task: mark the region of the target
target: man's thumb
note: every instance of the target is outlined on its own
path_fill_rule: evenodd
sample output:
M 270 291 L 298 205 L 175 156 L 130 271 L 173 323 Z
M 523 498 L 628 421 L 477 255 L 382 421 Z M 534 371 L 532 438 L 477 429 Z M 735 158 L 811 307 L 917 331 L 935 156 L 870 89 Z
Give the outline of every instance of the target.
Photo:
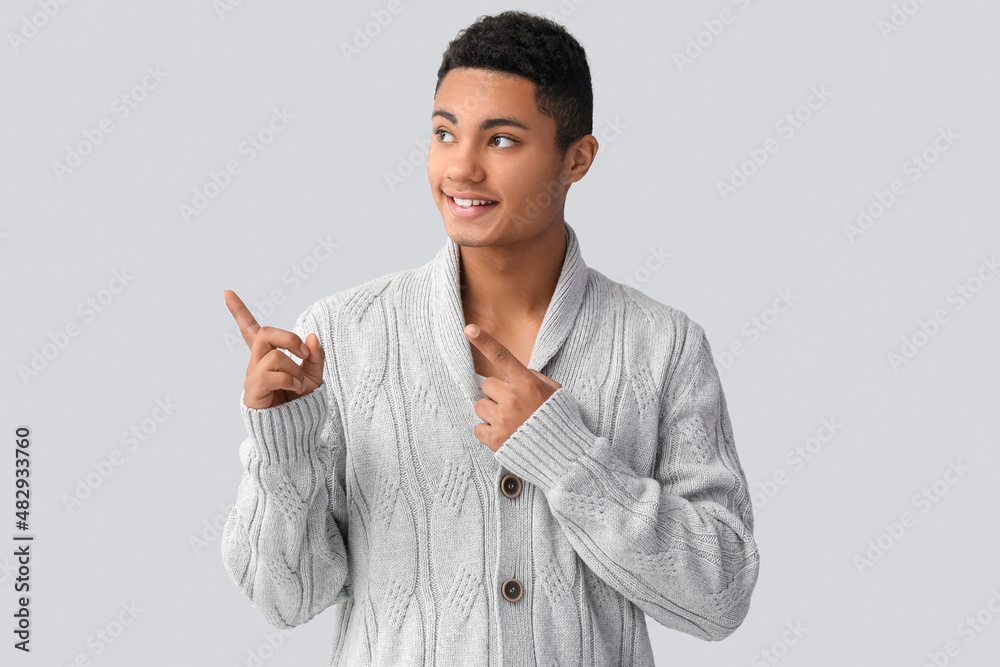
M 307 378 L 311 379 L 318 387 L 322 382 L 325 358 L 325 354 L 319 343 L 318 335 L 310 333 L 304 341 L 310 355 L 302 361 L 302 369 Z

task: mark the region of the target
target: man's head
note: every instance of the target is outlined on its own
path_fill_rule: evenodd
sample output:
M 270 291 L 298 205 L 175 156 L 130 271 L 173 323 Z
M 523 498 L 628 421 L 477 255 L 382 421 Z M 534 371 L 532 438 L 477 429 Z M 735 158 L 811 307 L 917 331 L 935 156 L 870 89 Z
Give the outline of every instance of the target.
M 545 18 L 519 11 L 511 11 L 484 17 L 460 32 L 445 51 L 438 74 L 432 119 L 433 136 L 428 158 L 428 179 L 450 237 L 460 245 L 486 245 L 523 240 L 539 235 L 556 223 L 561 227 L 565 196 L 570 184 L 586 175 L 598 147 L 592 134 L 593 98 L 589 67 L 583 47 L 560 25 Z M 473 195 L 496 202 L 475 217 L 462 217 L 449 195 Z

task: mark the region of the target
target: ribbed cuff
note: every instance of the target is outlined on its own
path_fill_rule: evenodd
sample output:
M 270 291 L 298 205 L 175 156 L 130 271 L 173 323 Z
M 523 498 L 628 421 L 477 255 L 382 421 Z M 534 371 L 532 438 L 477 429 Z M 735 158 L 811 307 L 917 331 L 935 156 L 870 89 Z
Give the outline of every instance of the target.
M 324 422 L 327 408 L 324 383 L 308 394 L 277 406 L 260 409 L 249 408 L 243 401 L 245 393 L 241 394 L 240 404 L 248 434 L 262 464 L 283 463 L 309 457 L 311 451 L 315 448 Z
M 578 401 L 567 388 L 559 388 L 520 426 L 494 454 L 498 462 L 515 473 L 542 488 L 546 493 L 553 488 L 567 475 L 569 470 L 598 440 L 597 436 L 590 432 L 583 422 Z

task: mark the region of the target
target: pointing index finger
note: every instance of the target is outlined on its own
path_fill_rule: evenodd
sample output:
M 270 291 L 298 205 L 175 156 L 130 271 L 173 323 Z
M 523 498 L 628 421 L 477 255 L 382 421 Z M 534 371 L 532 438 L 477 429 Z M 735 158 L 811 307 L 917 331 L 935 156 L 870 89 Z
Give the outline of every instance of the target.
M 530 371 L 502 344 L 486 331 L 471 323 L 464 330 L 466 335 L 477 348 L 484 353 L 487 357 L 506 377 L 508 382 L 517 379 L 523 379 L 525 375 L 531 376 Z
M 237 323 L 247 346 L 252 351 L 253 347 L 253 343 L 260 326 L 242 300 L 231 290 L 224 290 L 224 297 L 227 306 Z

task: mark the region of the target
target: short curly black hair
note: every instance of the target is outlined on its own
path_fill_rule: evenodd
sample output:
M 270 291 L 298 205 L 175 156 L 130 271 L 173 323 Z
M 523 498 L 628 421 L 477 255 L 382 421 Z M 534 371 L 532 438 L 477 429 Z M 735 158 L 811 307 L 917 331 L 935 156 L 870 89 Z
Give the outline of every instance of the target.
M 436 94 L 446 74 L 452 69 L 462 67 L 479 68 L 512 74 L 526 78 L 535 84 L 535 102 L 539 112 L 554 119 L 556 126 L 556 146 L 563 158 L 571 143 L 593 132 L 593 95 L 590 71 L 584 48 L 563 26 L 545 17 L 518 10 L 508 10 L 493 16 L 480 16 L 475 23 L 460 31 L 444 52 L 435 89 Z

